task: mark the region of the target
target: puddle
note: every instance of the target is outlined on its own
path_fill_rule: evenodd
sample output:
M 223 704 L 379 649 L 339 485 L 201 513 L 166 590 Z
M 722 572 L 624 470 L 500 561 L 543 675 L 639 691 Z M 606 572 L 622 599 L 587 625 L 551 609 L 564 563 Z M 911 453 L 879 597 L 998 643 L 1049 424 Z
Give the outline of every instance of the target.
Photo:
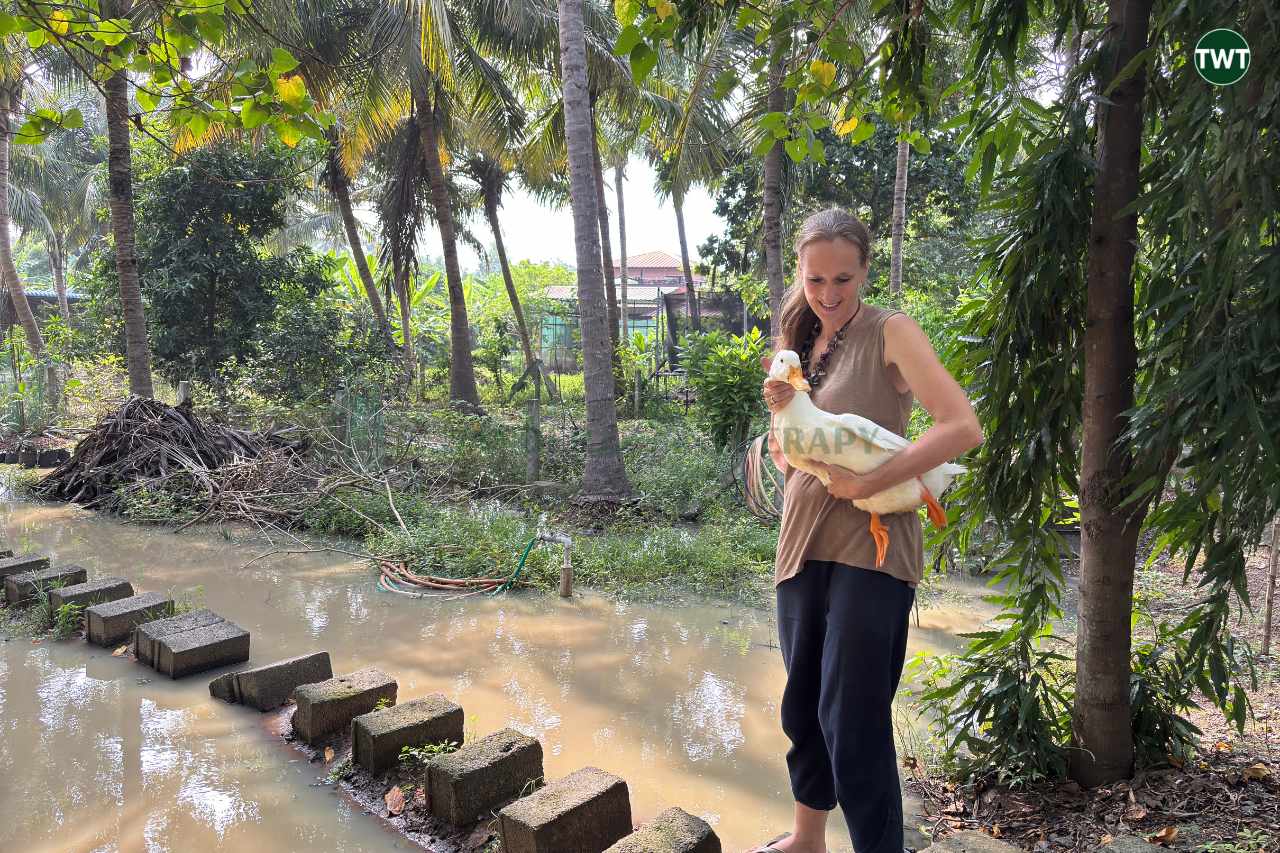
M 127 576 L 139 590 L 180 591 L 202 585 L 204 604 L 251 631 L 255 664 L 327 648 L 337 674 L 373 664 L 398 677 L 400 701 L 440 691 L 465 707 L 467 736 L 481 736 L 508 725 L 543 741 L 547 777 L 557 778 L 590 763 L 626 778 L 637 822 L 675 804 L 712 822 L 729 852 L 744 849 L 789 827 L 791 809 L 778 707 L 784 674 L 771 612 L 713 603 L 666 607 L 621 603 L 588 593 L 568 602 L 536 593 L 448 601 L 410 599 L 376 591 L 371 572 L 355 558 L 332 554 L 277 555 L 244 565 L 267 549 L 260 541 L 231 541 L 214 530 L 173 534 L 116 522 L 69 506 L 3 503 L 0 517 L 10 548 L 47 552 L 56 564 L 79 563 L 93 576 Z M 327 786 L 315 785 L 325 773 L 261 731 L 259 714 L 210 699 L 204 674 L 175 682 L 79 641 L 35 645 L 18 639 L 0 645 L 0 820 L 6 849 L 30 851 L 379 850 L 412 848 Z M 922 610 L 907 652 L 957 648 L 955 633 L 974 630 L 992 613 L 987 605 L 955 604 Z M 850 849 L 837 811 L 829 834 L 832 852 Z

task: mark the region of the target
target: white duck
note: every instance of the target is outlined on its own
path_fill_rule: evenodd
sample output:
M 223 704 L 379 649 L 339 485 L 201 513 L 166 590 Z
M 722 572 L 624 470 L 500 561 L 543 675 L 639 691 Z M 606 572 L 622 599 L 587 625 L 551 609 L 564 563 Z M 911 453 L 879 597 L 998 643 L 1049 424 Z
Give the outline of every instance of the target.
M 857 414 L 834 414 L 821 410 L 812 402 L 798 355 L 792 350 L 780 350 L 770 364 L 769 379 L 788 383 L 797 390 L 791 401 L 773 416 L 772 428 L 787 463 L 816 477 L 827 486 L 832 479 L 823 467 L 810 464 L 815 461 L 839 465 L 861 475 L 874 470 L 910 444 L 908 440 Z M 968 469 L 960 465 L 943 463 L 910 480 L 905 481 L 866 498 L 852 500 L 853 505 L 870 513 L 870 531 L 877 548 L 876 565 L 881 567 L 887 552 L 889 537 L 879 515 L 915 510 L 924 503 L 930 519 L 937 528 L 947 526 L 946 514 L 935 497 L 943 493 L 955 477 Z

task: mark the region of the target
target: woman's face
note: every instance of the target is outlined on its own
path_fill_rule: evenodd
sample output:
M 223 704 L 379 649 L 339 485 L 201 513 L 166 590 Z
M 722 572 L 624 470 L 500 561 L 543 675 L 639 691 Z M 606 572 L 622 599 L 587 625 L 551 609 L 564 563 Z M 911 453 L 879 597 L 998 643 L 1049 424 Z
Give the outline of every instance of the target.
M 859 304 L 858 293 L 868 274 L 868 267 L 863 266 L 860 251 L 857 245 L 842 238 L 831 240 L 816 240 L 802 247 L 799 259 L 799 272 L 808 304 L 827 329 L 837 329 L 853 316 Z

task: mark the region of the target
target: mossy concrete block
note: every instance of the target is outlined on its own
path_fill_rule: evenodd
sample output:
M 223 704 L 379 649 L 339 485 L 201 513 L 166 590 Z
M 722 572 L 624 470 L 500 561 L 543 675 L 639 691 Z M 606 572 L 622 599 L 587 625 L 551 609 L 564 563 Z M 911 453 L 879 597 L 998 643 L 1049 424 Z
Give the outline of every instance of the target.
M 155 670 L 174 679 L 215 668 L 246 662 L 250 657 L 250 633 L 232 622 L 220 621 L 213 624 L 184 631 L 160 638 L 156 642 Z
M 140 624 L 134 629 L 134 638 L 135 651 L 138 661 L 152 667 L 156 667 L 157 651 L 157 644 L 160 639 L 194 629 L 211 625 L 225 621 L 223 617 L 206 608 L 196 610 Z
M 452 742 L 461 745 L 464 735 L 464 713 L 461 707 L 440 694 L 433 695 L 355 717 L 352 722 L 353 763 L 376 774 L 397 765 L 401 748 Z
M 392 705 L 396 704 L 397 684 L 395 680 L 376 668 L 370 667 L 346 675 L 297 687 L 294 692 L 296 708 L 293 718 L 293 728 L 296 735 L 308 743 L 314 743 L 327 736 L 347 729 L 354 717 L 373 711 L 381 700 L 385 699 Z
M 63 587 L 84 583 L 87 578 L 87 571 L 82 567 L 74 565 L 26 572 L 10 575 L 4 579 L 6 599 L 10 607 L 24 607 L 35 603 L 41 591 L 56 587 Z
M 678 808 L 670 808 L 608 848 L 604 853 L 723 853 L 719 838 L 705 821 Z
M 428 797 L 432 814 L 455 825 L 469 824 L 525 792 L 543 778 L 542 745 L 536 740 L 511 729 L 506 729 L 464 746 L 460 750 L 433 758 L 428 773 Z
M 118 600 L 134 595 L 134 589 L 129 581 L 120 577 L 107 577 L 50 590 L 49 597 L 52 611 L 56 614 L 60 607 L 68 604 L 86 607 L 96 604 Z
M 221 676 L 210 683 L 211 696 L 233 703 L 240 703 L 261 711 L 267 711 L 283 705 L 300 685 L 330 680 L 333 675 L 328 651 L 320 651 L 275 662 L 259 667 Z
M 17 556 L 10 556 L 6 558 L 0 559 L 0 582 L 12 575 L 20 574 L 27 572 L 39 571 L 49 568 L 51 560 L 46 556 L 28 553 Z
M 499 815 L 503 853 L 599 853 L 633 831 L 627 783 L 621 778 L 594 767 L 584 767 L 503 808 Z
M 86 610 L 87 634 L 89 642 L 103 646 L 111 646 L 128 639 L 137 625 L 173 614 L 173 599 L 156 592 L 144 592 L 133 596 L 91 606 Z
M 1012 845 L 978 831 L 966 831 L 951 835 L 939 841 L 926 849 L 925 853 L 1019 853 L 1018 848 Z

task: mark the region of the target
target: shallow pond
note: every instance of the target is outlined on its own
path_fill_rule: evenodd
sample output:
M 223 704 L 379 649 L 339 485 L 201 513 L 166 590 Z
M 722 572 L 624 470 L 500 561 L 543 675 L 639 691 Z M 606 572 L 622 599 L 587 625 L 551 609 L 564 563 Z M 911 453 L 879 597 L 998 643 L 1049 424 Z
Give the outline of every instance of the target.
M 333 553 L 280 554 L 250 562 L 269 548 L 254 537 L 209 530 L 176 534 L 116 522 L 72 506 L 0 503 L 0 520 L 10 548 L 47 552 L 56 564 L 79 563 L 94 576 L 125 575 L 138 589 L 181 592 L 201 585 L 204 604 L 251 631 L 256 664 L 326 648 L 338 673 L 374 664 L 398 678 L 401 701 L 440 691 L 464 706 L 468 734 L 482 735 L 508 725 L 542 740 L 549 779 L 591 764 L 626 777 L 637 821 L 676 804 L 712 822 L 729 851 L 740 851 L 788 827 L 791 808 L 778 710 L 784 674 L 771 612 L 714 602 L 663 606 L 620 603 L 588 592 L 568 601 L 531 592 L 448 601 L 411 599 L 376 591 L 371 570 L 355 558 Z M 259 714 L 210 699 L 205 675 L 174 681 L 80 641 L 34 643 L 21 639 L 0 643 L 0 849 L 28 851 L 354 851 L 410 848 L 322 780 L 324 772 L 263 731 Z M 919 612 L 908 653 L 958 647 L 957 633 L 976 629 L 992 613 L 964 587 Z M 850 849 L 837 813 L 830 835 L 833 852 Z

